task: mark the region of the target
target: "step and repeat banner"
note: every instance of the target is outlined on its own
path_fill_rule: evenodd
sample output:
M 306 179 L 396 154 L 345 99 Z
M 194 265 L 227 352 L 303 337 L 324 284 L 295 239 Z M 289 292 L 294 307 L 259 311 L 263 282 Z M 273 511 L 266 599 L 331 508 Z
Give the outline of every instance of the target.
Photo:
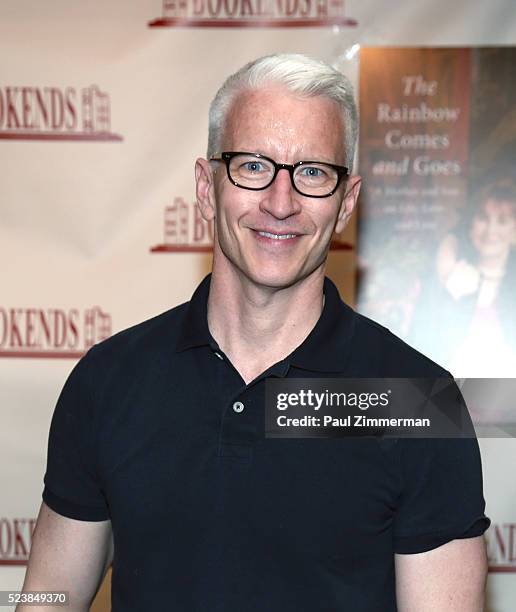
M 460 2 L 395 0 L 387 6 L 378 0 L 152 0 L 79 3 L 5 0 L 0 5 L 0 162 L 0 250 L 2 265 L 0 307 L 0 591 L 21 588 L 41 496 L 49 424 L 56 399 L 70 370 L 90 346 L 125 328 L 187 300 L 210 267 L 213 228 L 201 221 L 194 199 L 194 161 L 206 153 L 208 104 L 225 77 L 253 58 L 272 52 L 303 52 L 329 61 L 349 76 L 360 100 L 361 124 L 359 167 L 364 178 L 360 217 L 333 241 L 328 270 L 345 299 L 460 376 L 511 377 L 516 373 L 516 276 L 515 260 L 516 90 L 514 82 L 516 15 L 512 1 Z M 516 599 L 516 445 L 513 439 L 481 439 L 488 515 L 494 523 L 487 533 L 490 562 L 488 611 L 510 612 Z M 486 409 L 478 417 L 494 423 L 502 418 Z M 103 592 L 94 609 L 108 610 L 108 594 Z

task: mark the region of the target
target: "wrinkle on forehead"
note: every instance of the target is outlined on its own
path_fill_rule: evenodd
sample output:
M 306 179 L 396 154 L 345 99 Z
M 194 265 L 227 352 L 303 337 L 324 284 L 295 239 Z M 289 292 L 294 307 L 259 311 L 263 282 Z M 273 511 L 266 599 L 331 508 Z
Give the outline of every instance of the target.
M 323 96 L 311 97 L 301 96 L 291 92 L 283 87 L 272 86 L 265 89 L 245 90 L 235 97 L 228 112 L 226 126 L 222 137 L 223 150 L 238 150 L 261 153 L 284 163 L 292 163 L 301 159 L 312 159 L 341 164 L 345 162 L 344 142 L 345 138 L 340 109 L 336 102 Z

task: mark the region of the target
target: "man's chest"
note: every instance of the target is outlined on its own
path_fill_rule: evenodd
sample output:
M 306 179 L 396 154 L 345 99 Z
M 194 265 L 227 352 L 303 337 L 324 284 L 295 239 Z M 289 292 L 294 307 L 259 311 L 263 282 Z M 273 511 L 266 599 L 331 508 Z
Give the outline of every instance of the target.
M 364 550 L 374 541 L 374 548 L 383 541 L 390 546 L 390 527 L 400 486 L 396 463 L 396 445 L 383 446 L 373 438 L 345 439 L 268 439 L 264 432 L 264 382 L 251 389 L 219 389 L 219 393 L 173 384 L 151 405 L 146 403 L 143 389 L 126 397 L 120 405 L 117 418 L 104 432 L 100 442 L 100 471 L 115 531 L 156 541 L 163 537 L 179 540 L 187 533 L 198 541 L 245 542 L 252 539 L 254 544 L 274 549 L 295 547 L 305 554 L 325 557 L 359 549 Z

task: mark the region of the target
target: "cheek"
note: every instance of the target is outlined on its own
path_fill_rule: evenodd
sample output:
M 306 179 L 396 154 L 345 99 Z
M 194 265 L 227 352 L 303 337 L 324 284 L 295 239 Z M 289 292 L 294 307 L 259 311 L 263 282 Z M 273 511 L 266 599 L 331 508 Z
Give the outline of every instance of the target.
M 482 221 L 478 220 L 474 220 L 471 229 L 470 233 L 470 237 L 473 243 L 476 243 L 481 240 L 486 230 L 486 223 Z
M 219 227 L 230 225 L 238 222 L 239 217 L 245 214 L 246 202 L 241 198 L 240 190 L 226 183 L 215 189 L 216 207 L 216 221 Z
M 337 221 L 337 214 L 333 211 L 333 207 L 329 207 L 325 212 L 325 214 L 320 217 L 318 225 L 321 229 L 321 232 L 327 234 L 331 234 L 333 231 Z
M 322 198 L 321 200 L 305 205 L 304 211 L 306 215 L 321 232 L 324 232 L 333 227 L 337 219 L 337 212 L 336 203 L 330 200 L 330 198 L 326 199 Z
M 512 241 L 516 240 L 516 220 L 511 221 L 513 222 L 503 224 L 500 228 L 500 232 L 505 239 Z

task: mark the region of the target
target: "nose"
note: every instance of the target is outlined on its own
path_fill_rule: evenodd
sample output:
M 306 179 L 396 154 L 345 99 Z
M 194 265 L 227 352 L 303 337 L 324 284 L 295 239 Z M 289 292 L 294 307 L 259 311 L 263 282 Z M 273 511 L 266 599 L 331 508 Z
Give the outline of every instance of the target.
M 300 196 L 293 188 L 288 170 L 283 168 L 278 171 L 274 182 L 269 187 L 262 192 L 263 196 L 260 205 L 261 210 L 270 214 L 279 219 L 285 219 L 300 212 L 301 208 L 301 204 L 299 200 Z

